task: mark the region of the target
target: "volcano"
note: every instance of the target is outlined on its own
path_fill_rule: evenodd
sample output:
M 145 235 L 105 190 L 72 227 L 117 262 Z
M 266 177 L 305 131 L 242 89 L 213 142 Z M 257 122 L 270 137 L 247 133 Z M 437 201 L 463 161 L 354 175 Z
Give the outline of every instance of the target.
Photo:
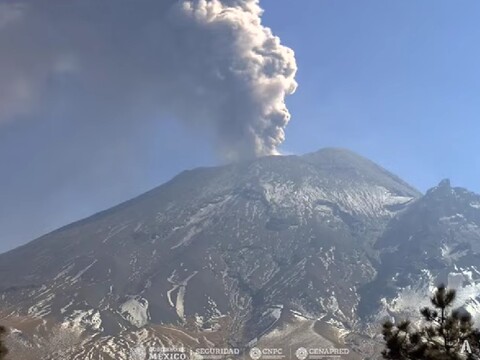
M 53 232 L 0 256 L 0 322 L 14 329 L 10 339 L 13 349 L 35 349 L 38 343 L 44 344 L 46 357 L 63 350 L 69 359 L 131 359 L 131 348 L 152 343 L 189 348 L 225 346 L 240 348 L 245 359 L 251 346 L 286 347 L 284 354 L 290 354 L 298 347 L 339 346 L 351 348 L 348 359 L 378 358 L 380 323 L 382 319 L 415 313 L 435 282 L 443 281 L 459 289 L 460 298 L 473 314 L 480 314 L 478 298 L 480 271 L 480 196 L 461 188 L 453 188 L 447 180 L 424 194 L 373 162 L 345 149 L 328 148 L 301 156 L 272 156 L 219 167 L 201 168 L 183 172 L 170 181 L 134 199 Z M 60 340 L 53 344 L 47 339 L 54 330 Z

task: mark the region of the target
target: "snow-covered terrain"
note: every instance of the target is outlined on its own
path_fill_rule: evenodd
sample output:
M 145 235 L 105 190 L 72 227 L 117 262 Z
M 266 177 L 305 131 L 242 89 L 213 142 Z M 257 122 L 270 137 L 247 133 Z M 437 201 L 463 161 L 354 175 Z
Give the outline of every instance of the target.
M 352 348 L 352 359 L 361 359 L 376 351 L 379 320 L 415 313 L 439 280 L 459 289 L 459 301 L 478 316 L 480 276 L 480 197 L 444 182 L 423 196 L 403 181 L 368 160 L 346 150 L 325 149 L 305 156 L 268 157 L 227 166 L 186 171 L 167 183 L 137 198 L 42 237 L 25 246 L 0 256 L 0 320 L 18 329 L 27 341 L 54 324 L 70 330 L 65 334 L 78 334 L 71 359 L 128 359 L 130 349 L 152 343 L 190 347 L 229 344 L 247 348 L 253 344 L 311 344 L 320 342 L 330 346 L 346 345 Z M 73 343 L 73 335 L 62 343 Z

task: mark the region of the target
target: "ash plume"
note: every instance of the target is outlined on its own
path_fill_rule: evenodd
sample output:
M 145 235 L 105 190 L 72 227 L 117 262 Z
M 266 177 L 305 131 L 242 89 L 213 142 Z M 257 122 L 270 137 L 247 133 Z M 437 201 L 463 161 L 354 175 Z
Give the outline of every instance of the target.
M 18 1 L 0 3 L 0 128 L 16 121 L 44 121 L 57 114 L 67 121 L 85 122 L 93 129 L 115 128 L 119 132 L 126 131 L 144 118 L 175 119 L 212 136 L 219 154 L 226 160 L 235 160 L 276 153 L 285 136 L 284 131 L 290 117 L 284 98 L 294 92 L 296 67 L 293 51 L 283 45 L 261 21 L 262 10 L 258 0 L 48 0 Z

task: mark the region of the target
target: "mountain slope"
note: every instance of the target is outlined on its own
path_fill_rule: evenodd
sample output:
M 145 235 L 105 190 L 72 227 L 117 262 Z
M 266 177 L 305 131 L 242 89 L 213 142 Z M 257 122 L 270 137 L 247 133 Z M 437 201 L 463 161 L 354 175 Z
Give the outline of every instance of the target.
M 449 180 L 443 180 L 438 186 L 433 188 L 392 221 L 374 246 L 381 252 L 381 260 L 376 279 L 361 289 L 362 300 L 360 306 L 360 314 L 366 317 L 376 314 L 373 318 L 411 316 L 417 314 L 420 305 L 428 305 L 428 298 L 424 295 L 429 293 L 434 285 L 443 283 L 458 291 L 458 305 L 464 305 L 480 322 L 480 196 L 464 189 L 451 187 Z
M 243 346 L 267 334 L 297 313 L 304 319 L 322 319 L 324 325 L 333 331 L 354 331 L 360 325 L 357 310 L 360 297 L 359 290 L 375 279 L 377 250 L 372 245 L 394 217 L 421 194 L 398 178 L 366 159 L 344 149 L 325 149 L 318 152 L 302 156 L 268 157 L 233 165 L 184 172 L 169 182 L 133 200 L 42 237 L 27 245 L 0 256 L 0 284 L 1 308 L 5 318 L 32 317 L 73 324 L 99 336 L 113 336 L 158 324 L 195 328 L 197 332 L 217 332 L 222 341 Z

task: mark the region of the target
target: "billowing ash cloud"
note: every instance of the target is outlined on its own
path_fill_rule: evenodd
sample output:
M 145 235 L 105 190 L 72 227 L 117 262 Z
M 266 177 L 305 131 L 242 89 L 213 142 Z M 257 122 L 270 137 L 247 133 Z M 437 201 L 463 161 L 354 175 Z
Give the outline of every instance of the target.
M 31 119 L 33 113 L 38 122 L 60 113 L 65 119 L 92 122 L 92 130 L 96 125 L 129 128 L 123 124 L 137 122 L 146 117 L 166 118 L 180 120 L 207 133 L 213 133 L 219 153 L 226 159 L 234 160 L 275 153 L 284 139 L 284 131 L 290 116 L 285 104 L 285 97 L 294 92 L 296 65 L 293 52 L 279 41 L 261 22 L 262 11 L 257 0 L 42 0 L 22 1 L 18 0 L 0 3 L 0 128 L 10 122 Z

